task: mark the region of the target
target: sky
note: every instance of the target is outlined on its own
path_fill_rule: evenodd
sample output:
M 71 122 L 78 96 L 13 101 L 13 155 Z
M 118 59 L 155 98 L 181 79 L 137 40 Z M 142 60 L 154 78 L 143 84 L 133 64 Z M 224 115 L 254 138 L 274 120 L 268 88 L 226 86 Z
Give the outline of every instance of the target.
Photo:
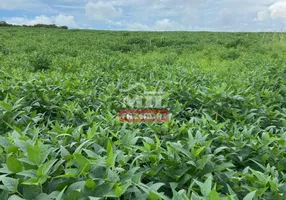
M 70 28 L 83 29 L 118 30 L 143 31 L 271 31 L 286 32 L 286 0 L 0 0 L 0 20 L 13 24 L 24 24 L 31 25 L 40 23 L 45 24 L 55 24 L 61 26 L 65 25 Z

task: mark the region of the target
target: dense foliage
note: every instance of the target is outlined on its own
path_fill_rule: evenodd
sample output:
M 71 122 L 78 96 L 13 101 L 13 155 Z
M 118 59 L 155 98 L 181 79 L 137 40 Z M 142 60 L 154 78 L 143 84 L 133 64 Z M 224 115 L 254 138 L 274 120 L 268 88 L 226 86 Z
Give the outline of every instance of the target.
M 42 28 L 53 28 L 68 29 L 68 27 L 66 26 L 58 26 L 54 24 L 43 24 L 27 25 L 18 25 L 10 24 L 4 21 L 0 21 L 0 27 L 27 27 Z
M 81 199 L 163 199 L 186 200 L 209 199 L 213 200 L 226 199 L 270 199 L 286 199 L 286 70 L 285 66 L 286 52 L 286 39 L 282 33 L 248 33 L 166 32 L 162 33 L 142 32 L 126 32 L 15 28 L 0 28 L 0 182 L 0 199 L 35 199 L 39 200 L 54 199 L 76 200 Z M 164 100 L 170 113 L 169 121 L 165 123 L 123 123 L 118 120 L 118 112 L 125 107 L 123 99 L 128 95 L 140 95 L 144 92 L 142 87 L 135 87 L 127 94 L 121 91 L 138 83 L 143 83 L 149 91 L 163 90 L 167 93 Z

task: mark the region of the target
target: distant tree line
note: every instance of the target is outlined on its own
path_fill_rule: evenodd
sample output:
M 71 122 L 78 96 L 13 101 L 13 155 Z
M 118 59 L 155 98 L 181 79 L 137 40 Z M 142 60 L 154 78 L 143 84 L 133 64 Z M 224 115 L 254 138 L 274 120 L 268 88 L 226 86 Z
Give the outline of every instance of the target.
M 0 27 L 33 27 L 48 28 L 55 28 L 64 29 L 68 29 L 68 27 L 66 26 L 58 26 L 54 24 L 43 24 L 27 25 L 16 25 L 10 24 L 4 21 L 0 21 Z

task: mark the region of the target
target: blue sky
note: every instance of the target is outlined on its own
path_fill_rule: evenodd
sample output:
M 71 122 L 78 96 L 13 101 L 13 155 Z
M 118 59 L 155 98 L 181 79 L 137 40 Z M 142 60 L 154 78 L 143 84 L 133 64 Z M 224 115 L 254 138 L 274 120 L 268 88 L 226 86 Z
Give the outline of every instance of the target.
M 38 23 L 66 25 L 71 28 L 90 29 L 127 30 L 136 30 L 169 31 L 181 30 L 194 31 L 248 31 L 286 31 L 286 0 L 76 0 L 0 0 L 0 20 L 4 20 L 13 24 L 26 24 L 30 25 Z

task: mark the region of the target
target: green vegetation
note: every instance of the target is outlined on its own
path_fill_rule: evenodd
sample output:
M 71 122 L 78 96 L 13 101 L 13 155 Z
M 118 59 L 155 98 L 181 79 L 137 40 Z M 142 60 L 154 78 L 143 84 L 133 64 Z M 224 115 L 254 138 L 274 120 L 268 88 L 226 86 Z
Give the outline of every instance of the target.
M 163 199 L 185 200 L 190 199 L 231 200 L 286 199 L 286 69 L 285 65 L 286 53 L 286 39 L 283 33 L 247 33 L 167 32 L 161 33 L 96 31 L 2 27 L 0 31 L 0 171 L 0 199 L 35 199 L 39 200 L 54 199 L 74 200 L 81 199 L 148 199 L 152 200 Z M 170 114 L 168 123 L 121 123 L 117 116 L 119 111 L 124 108 L 124 98 L 128 95 L 140 95 L 144 92 L 142 87 L 135 88 L 127 94 L 120 91 L 131 87 L 137 83 L 144 83 L 149 91 L 163 90 L 168 93 L 164 100 Z
M 42 28 L 55 28 L 64 29 L 68 29 L 68 27 L 66 26 L 58 26 L 54 24 L 43 24 L 27 25 L 16 25 L 10 24 L 4 21 L 0 21 L 0 27 L 27 27 Z

